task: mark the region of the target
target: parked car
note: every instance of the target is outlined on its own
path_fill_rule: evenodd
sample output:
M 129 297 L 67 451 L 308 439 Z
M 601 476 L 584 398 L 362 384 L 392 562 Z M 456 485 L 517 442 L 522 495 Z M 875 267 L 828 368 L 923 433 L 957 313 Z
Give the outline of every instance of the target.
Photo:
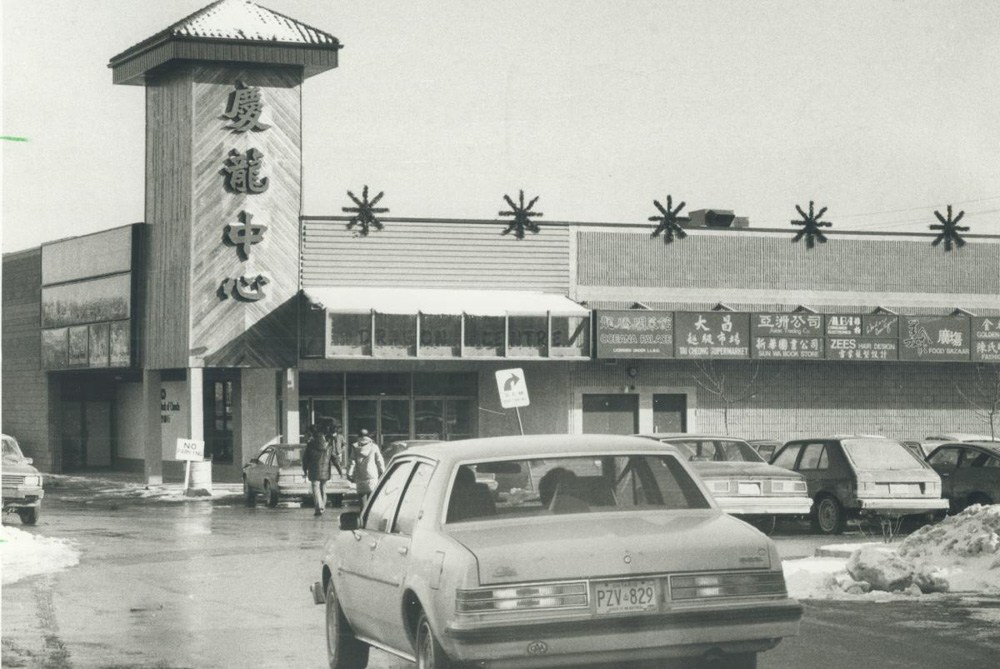
M 993 438 L 989 435 L 965 433 L 940 433 L 926 437 L 927 441 L 969 442 L 981 442 L 1000 441 L 1000 438 Z
M 951 510 L 956 512 L 974 504 L 993 504 L 1000 499 L 1000 442 L 947 442 L 938 446 L 928 457 L 928 462 L 941 477 L 944 497 L 948 499 Z
M 778 517 L 790 518 L 808 516 L 812 505 L 804 477 L 781 468 L 770 465 L 745 441 L 729 437 L 697 435 L 681 433 L 658 433 L 641 436 L 674 446 L 689 460 L 692 467 L 703 480 L 723 511 L 741 517 L 767 533 L 773 532 Z
M 32 464 L 32 458 L 25 457 L 16 439 L 5 434 L 0 436 L 2 440 L 2 512 L 16 512 L 25 525 L 36 525 L 41 512 L 41 501 L 44 496 L 42 475 Z
M 925 441 L 909 439 L 899 441 L 919 459 L 925 460 L 928 455 L 936 448 L 940 445 L 941 441 Z
M 900 442 L 880 437 L 838 435 L 794 440 L 786 443 L 772 460 L 772 464 L 800 473 L 805 477 L 813 504 L 811 514 L 814 528 L 825 534 L 839 534 L 844 530 L 847 519 L 865 516 L 878 516 L 896 518 L 900 516 L 933 513 L 947 509 L 948 501 L 942 498 L 941 478 Z
M 399 440 L 390 442 L 383 447 L 383 457 L 387 463 L 395 455 L 406 450 L 411 447 L 435 443 L 437 443 L 441 440 L 417 439 L 410 440 Z
M 746 441 L 759 453 L 765 462 L 769 462 L 778 448 L 782 445 L 781 441 L 769 439 L 754 439 Z
M 272 444 L 264 447 L 258 455 L 250 460 L 243 468 L 243 483 L 244 495 L 247 505 L 254 506 L 258 494 L 262 495 L 267 506 L 274 508 L 282 497 L 303 499 L 312 497 L 310 484 L 303 471 L 303 454 L 306 446 L 302 444 Z M 355 494 L 354 486 L 334 469 L 326 487 L 327 497 L 336 508 L 342 505 L 346 496 Z
M 774 647 L 782 637 L 797 635 L 802 607 L 787 596 L 780 558 L 772 541 L 753 528 L 724 514 L 676 448 L 649 440 L 605 435 L 507 437 L 442 443 L 409 449 L 395 458 L 363 512 L 342 512 L 339 530 L 326 545 L 319 580 L 312 587 L 314 602 L 325 605 L 329 667 L 339 669 L 366 667 L 370 646 L 385 650 L 427 669 L 451 666 L 574 666 L 676 657 L 718 656 L 726 667 L 755 667 L 757 653 Z M 473 466 L 486 470 L 546 470 L 535 496 L 497 502 L 475 478 Z

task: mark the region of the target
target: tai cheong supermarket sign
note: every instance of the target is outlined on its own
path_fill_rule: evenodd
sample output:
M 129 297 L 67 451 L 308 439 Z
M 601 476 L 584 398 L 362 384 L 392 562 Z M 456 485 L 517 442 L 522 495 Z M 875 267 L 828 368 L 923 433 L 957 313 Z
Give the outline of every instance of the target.
M 646 310 L 598 310 L 595 317 L 596 357 L 630 359 L 778 359 L 795 360 L 1000 362 L 1000 316 L 975 316 L 958 313 L 945 316 L 901 315 L 880 309 L 868 314 L 820 314 L 802 311 L 788 313 L 715 311 L 681 312 Z

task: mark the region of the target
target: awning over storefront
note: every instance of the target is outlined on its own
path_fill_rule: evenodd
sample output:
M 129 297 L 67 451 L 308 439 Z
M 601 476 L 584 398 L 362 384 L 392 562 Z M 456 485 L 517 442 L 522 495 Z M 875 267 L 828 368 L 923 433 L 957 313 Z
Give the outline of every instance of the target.
M 456 315 L 487 316 L 528 315 L 589 316 L 589 310 L 564 296 L 557 294 L 523 291 L 391 288 L 366 288 L 339 287 L 335 288 L 306 288 L 305 292 L 310 301 L 325 308 L 328 313 L 366 313 L 372 311 L 383 314 L 412 315 L 419 313 L 431 315 Z
M 591 331 L 590 310 L 559 294 L 524 291 L 493 291 L 487 290 L 339 287 L 335 288 L 308 288 L 304 292 L 313 306 L 304 316 L 300 351 L 304 357 L 347 358 L 469 358 L 588 359 L 591 354 Z

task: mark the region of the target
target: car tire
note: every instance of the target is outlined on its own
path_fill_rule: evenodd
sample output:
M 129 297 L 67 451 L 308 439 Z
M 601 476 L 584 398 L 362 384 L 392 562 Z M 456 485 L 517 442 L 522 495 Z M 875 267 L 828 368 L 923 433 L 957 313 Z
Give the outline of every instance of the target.
M 450 660 L 434 636 L 426 614 L 421 613 L 417 624 L 416 639 L 416 654 L 417 664 L 416 669 L 451 669 L 455 666 Z
M 264 481 L 264 497 L 266 501 L 266 506 L 269 508 L 274 508 L 278 505 L 279 497 L 278 492 L 273 489 L 269 481 Z
M 983 506 L 994 504 L 991 498 L 985 494 L 980 492 L 976 492 L 969 495 L 966 507 L 976 504 L 985 505 Z
M 326 629 L 328 662 L 330 669 L 363 669 L 368 666 L 370 646 L 357 640 L 341 608 L 331 579 L 327 583 L 325 591 L 326 609 Z
M 40 503 L 38 506 L 21 508 L 17 510 L 17 512 L 23 524 L 28 525 L 35 525 L 40 517 Z
M 820 533 L 826 535 L 839 535 L 844 531 L 846 520 L 844 511 L 837 499 L 829 495 L 822 495 L 815 500 L 815 510 L 813 520 L 813 527 Z
M 243 487 L 244 499 L 247 507 L 254 507 L 256 500 L 256 495 L 250 486 L 248 482 L 246 477 L 244 475 L 243 480 Z
M 766 535 L 770 536 L 775 532 L 777 521 L 777 517 L 773 515 L 768 516 L 758 516 L 749 518 L 747 522 Z

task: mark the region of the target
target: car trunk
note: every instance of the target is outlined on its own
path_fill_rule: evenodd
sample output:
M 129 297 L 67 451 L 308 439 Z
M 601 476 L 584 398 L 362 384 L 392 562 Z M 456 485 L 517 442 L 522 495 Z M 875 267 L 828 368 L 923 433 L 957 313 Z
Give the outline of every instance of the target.
M 939 498 L 941 493 L 939 476 L 932 470 L 919 468 L 910 470 L 885 470 L 857 471 L 858 497 L 890 497 L 903 498 L 914 497 L 918 498 L 923 497 Z
M 702 478 L 737 477 L 758 477 L 792 479 L 798 479 L 799 476 L 787 469 L 760 462 L 706 462 L 693 461 L 689 463 Z
M 541 517 L 514 524 L 489 522 L 446 526 L 448 533 L 474 553 L 477 558 L 481 585 L 505 583 L 573 579 L 583 577 L 611 577 L 664 572 L 725 570 L 770 568 L 769 552 L 759 533 L 743 523 L 713 510 L 687 512 L 662 511 L 589 514 Z

